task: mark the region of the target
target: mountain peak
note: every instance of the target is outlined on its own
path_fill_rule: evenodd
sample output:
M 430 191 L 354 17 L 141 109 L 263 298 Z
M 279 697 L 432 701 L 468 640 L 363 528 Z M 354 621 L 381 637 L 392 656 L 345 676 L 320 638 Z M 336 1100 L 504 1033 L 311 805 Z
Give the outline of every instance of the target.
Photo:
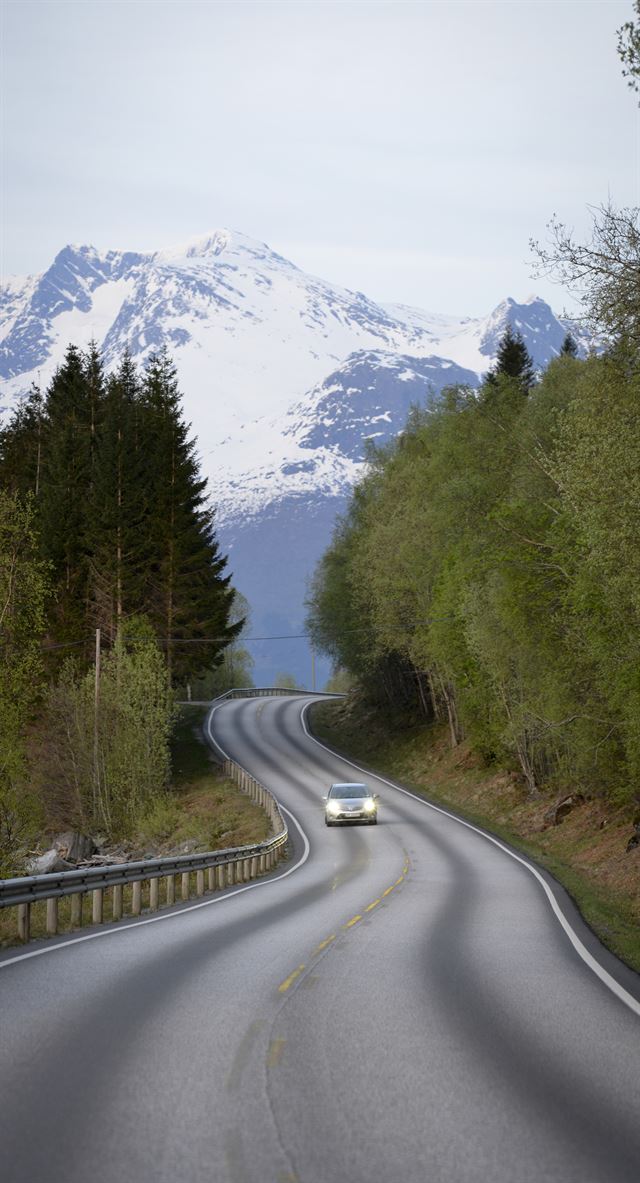
M 229 228 L 218 228 L 183 242 L 156 251 L 148 257 L 153 264 L 166 264 L 178 266 L 200 260 L 204 263 L 214 261 L 224 255 L 242 255 L 251 257 L 255 261 L 276 260 L 293 269 L 293 264 L 279 258 L 267 244 Z
M 232 243 L 233 236 L 231 231 L 221 228 L 190 239 L 186 241 L 154 252 L 151 257 L 153 262 L 168 263 L 178 263 L 183 261 L 207 257 L 216 257 L 228 250 Z

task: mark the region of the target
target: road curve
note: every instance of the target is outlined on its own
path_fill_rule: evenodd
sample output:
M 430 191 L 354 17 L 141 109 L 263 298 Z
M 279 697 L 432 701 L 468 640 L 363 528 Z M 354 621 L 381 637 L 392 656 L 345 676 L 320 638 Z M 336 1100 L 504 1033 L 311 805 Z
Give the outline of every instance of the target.
M 635 1183 L 640 1175 L 640 1030 L 638 978 L 600 948 L 559 891 L 559 920 L 539 878 L 479 831 L 372 776 L 366 777 L 382 798 L 379 825 L 325 828 L 319 798 L 331 780 L 359 779 L 360 773 L 306 735 L 301 716 L 306 701 L 288 697 L 232 701 L 217 709 L 211 725 L 218 744 L 275 792 L 287 812 L 293 840 L 290 858 L 267 879 L 138 921 L 90 931 L 91 939 L 60 939 L 0 955 L 0 1176 L 4 1183 L 152 1181 L 156 1183 L 562 1183 Z

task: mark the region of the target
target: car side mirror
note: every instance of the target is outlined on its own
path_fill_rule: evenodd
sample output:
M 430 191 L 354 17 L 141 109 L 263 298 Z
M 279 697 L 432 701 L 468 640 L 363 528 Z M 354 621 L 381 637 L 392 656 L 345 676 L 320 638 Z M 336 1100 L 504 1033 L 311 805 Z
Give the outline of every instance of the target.
M 321 799 L 323 800 L 321 801 L 327 801 L 328 799 L 329 798 L 325 795 L 323 795 Z

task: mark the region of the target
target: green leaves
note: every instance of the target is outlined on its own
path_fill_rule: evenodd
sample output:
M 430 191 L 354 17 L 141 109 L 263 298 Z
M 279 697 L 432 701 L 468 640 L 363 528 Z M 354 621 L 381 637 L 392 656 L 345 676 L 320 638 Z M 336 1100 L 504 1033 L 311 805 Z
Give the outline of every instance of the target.
M 49 591 L 47 565 L 39 558 L 34 528 L 34 511 L 32 499 L 23 500 L 0 490 L 0 878 L 17 871 L 19 852 L 28 844 L 38 817 L 37 804 L 30 790 L 26 756 L 26 728 L 33 718 L 43 681 L 40 641 L 44 626 L 45 603 Z
M 619 800 L 637 793 L 640 770 L 640 442 L 638 381 L 619 354 L 580 363 L 567 349 L 524 398 L 516 374 L 496 373 L 478 396 L 446 393 L 434 414 L 413 417 L 403 437 L 382 455 L 355 495 L 351 511 L 316 573 L 309 623 L 317 643 L 369 686 L 380 679 L 384 662 L 402 657 L 413 666 L 415 687 L 428 685 L 427 712 L 448 720 L 453 744 L 465 733 L 485 755 L 518 763 L 531 793 L 547 782 L 609 792 Z

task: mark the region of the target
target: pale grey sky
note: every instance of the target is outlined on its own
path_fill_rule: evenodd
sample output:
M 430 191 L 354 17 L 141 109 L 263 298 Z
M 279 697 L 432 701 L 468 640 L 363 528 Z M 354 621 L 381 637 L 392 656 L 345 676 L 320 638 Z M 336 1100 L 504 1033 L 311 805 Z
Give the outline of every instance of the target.
M 2 232 L 4 274 L 43 271 L 66 242 L 89 242 L 101 248 L 153 250 L 225 225 L 265 241 L 305 269 L 384 301 L 398 301 L 442 312 L 486 313 L 506 294 L 523 300 L 533 289 L 562 307 L 565 293 L 532 277 L 528 237 L 542 237 L 553 212 L 580 232 L 588 225 L 587 206 L 611 198 L 618 205 L 638 204 L 640 187 L 639 117 L 636 100 L 623 81 L 616 52 L 616 29 L 633 15 L 631 0 L 261 0 L 18 0 L 2 0 L 3 209 Z

